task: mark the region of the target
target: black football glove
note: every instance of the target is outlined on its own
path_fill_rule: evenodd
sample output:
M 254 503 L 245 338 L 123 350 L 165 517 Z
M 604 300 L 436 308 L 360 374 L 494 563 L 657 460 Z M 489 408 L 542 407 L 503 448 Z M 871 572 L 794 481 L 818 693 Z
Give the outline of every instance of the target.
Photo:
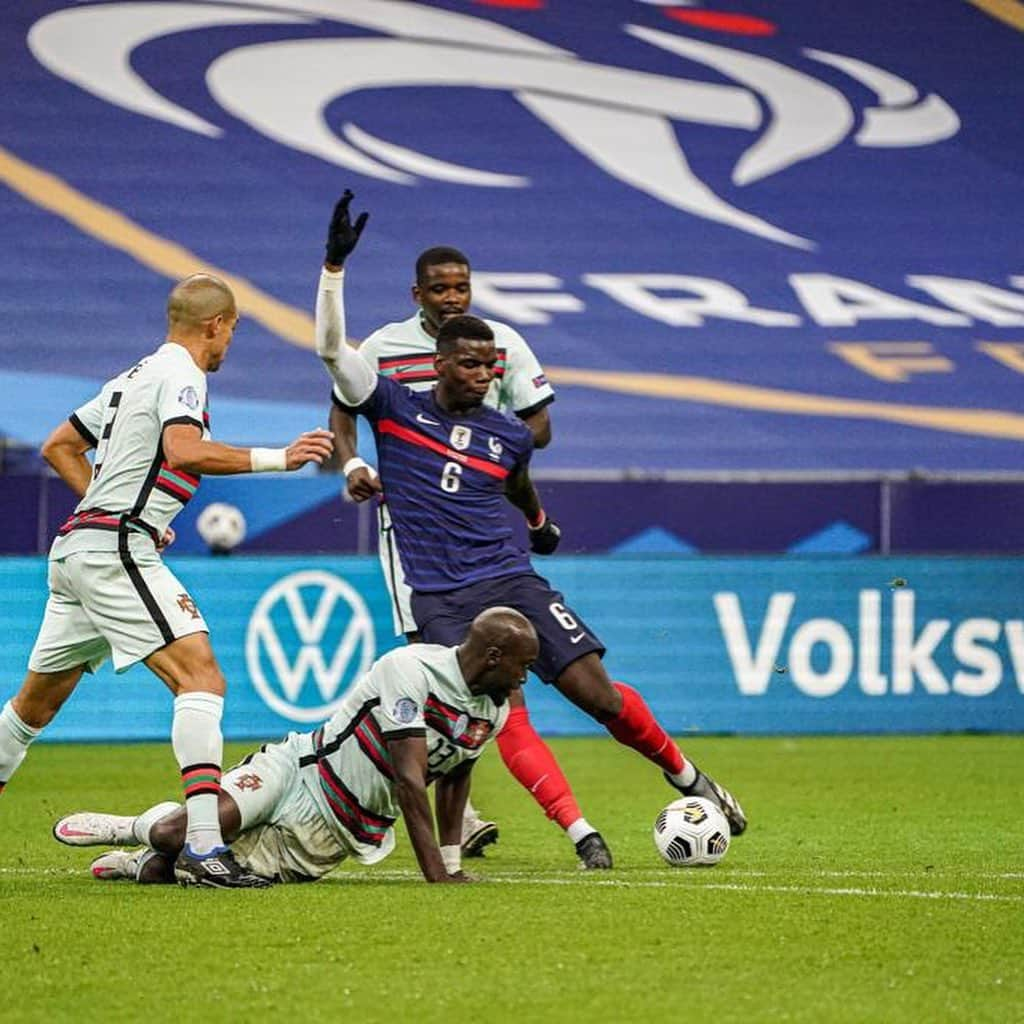
M 561 538 L 561 530 L 555 522 L 545 515 L 543 522 L 537 528 L 529 527 L 530 548 L 533 553 L 539 555 L 551 555 L 557 548 Z
M 346 189 L 334 208 L 325 247 L 326 254 L 325 263 L 341 266 L 356 246 L 369 216 L 368 212 L 361 213 L 354 224 L 350 221 L 349 205 L 353 197 L 351 190 Z

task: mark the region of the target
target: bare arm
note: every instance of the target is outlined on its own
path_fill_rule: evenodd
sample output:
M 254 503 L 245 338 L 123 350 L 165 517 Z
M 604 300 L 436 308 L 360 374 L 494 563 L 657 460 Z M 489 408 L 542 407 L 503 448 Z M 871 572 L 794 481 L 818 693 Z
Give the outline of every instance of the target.
M 309 462 L 322 463 L 330 454 L 333 446 L 330 431 L 318 429 L 304 433 L 284 449 L 251 449 L 203 439 L 198 427 L 180 423 L 167 426 L 163 432 L 163 446 L 166 459 L 170 468 L 198 474 L 229 475 L 259 471 L 265 468 L 292 471 Z M 268 466 L 265 461 L 271 457 L 276 464 Z
M 461 839 L 463 815 L 470 791 L 471 771 L 474 761 L 468 759 L 451 772 L 439 778 L 435 784 L 435 813 L 441 846 L 461 846 Z
M 427 749 L 425 736 L 406 736 L 386 741 L 394 768 L 396 796 L 404 817 L 408 834 L 421 870 L 427 882 L 440 883 L 465 881 L 465 876 L 448 875 L 435 836 L 431 811 L 426 789 L 427 765 Z
M 83 496 L 92 478 L 92 466 L 84 454 L 93 447 L 69 421 L 65 421 L 53 430 L 42 445 L 41 454 L 46 461 L 79 498 Z
M 530 548 L 534 554 L 547 555 L 554 553 L 560 542 L 561 530 L 557 523 L 548 517 L 543 509 L 537 492 L 529 475 L 528 468 L 524 466 L 508 478 L 505 490 L 506 496 L 510 502 L 522 511 L 527 520 Z
M 530 428 L 534 441 L 534 447 L 538 449 L 546 447 L 552 441 L 552 427 L 548 407 L 545 406 L 530 415 L 522 418 L 523 423 Z
M 506 497 L 511 503 L 522 511 L 527 520 L 531 525 L 541 517 L 542 509 L 539 497 L 532 481 L 527 467 L 523 466 L 507 478 L 505 489 Z
M 358 457 L 357 444 L 357 423 L 356 418 L 332 403 L 330 414 L 330 426 L 335 438 L 339 464 L 343 469 L 351 459 Z M 351 469 L 346 474 L 347 492 L 354 501 L 361 502 L 381 492 L 382 488 L 378 475 L 370 468 L 364 464 Z

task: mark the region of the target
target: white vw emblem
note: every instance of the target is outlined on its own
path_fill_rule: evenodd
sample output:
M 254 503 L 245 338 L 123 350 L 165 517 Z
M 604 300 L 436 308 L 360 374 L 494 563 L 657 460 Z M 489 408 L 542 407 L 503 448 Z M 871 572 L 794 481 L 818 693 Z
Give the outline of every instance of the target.
M 246 639 L 246 664 L 254 686 L 267 705 L 282 716 L 297 722 L 318 722 L 330 717 L 340 701 L 344 680 L 353 681 L 370 668 L 377 648 L 371 616 L 361 596 L 344 580 L 325 571 L 311 570 L 294 573 L 275 582 L 260 598 L 250 618 Z M 299 702 L 311 674 L 322 701 L 315 705 Z M 334 644 L 331 650 L 324 649 L 326 644 Z

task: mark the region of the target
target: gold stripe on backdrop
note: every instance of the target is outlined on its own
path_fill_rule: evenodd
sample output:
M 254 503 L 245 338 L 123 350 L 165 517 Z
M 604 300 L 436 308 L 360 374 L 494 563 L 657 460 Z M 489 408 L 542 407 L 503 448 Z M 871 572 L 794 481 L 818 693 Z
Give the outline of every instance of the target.
M 548 378 L 560 385 L 577 386 L 660 399 L 685 401 L 782 414 L 870 420 L 1004 440 L 1024 441 L 1024 416 L 997 410 L 906 405 L 809 394 L 700 377 L 549 367 Z M 211 264 L 186 248 L 150 232 L 118 211 L 87 197 L 56 176 L 32 166 L 0 147 L 0 179 L 31 202 L 65 219 L 86 234 L 129 255 L 148 268 L 175 280 L 196 272 L 212 273 L 224 279 L 233 289 L 242 312 L 285 341 L 307 349 L 313 348 L 314 326 L 310 315 L 270 296 L 246 280 Z M 971 0 L 983 4 L 994 0 Z
M 970 3 L 1011 27 L 1024 33 L 1024 4 L 1017 0 L 966 0 Z

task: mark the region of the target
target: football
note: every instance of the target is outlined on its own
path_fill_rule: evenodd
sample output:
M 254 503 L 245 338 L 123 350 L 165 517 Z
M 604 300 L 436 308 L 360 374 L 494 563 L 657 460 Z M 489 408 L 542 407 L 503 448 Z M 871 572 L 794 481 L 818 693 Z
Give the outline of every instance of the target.
M 655 820 L 653 834 L 655 845 L 664 860 L 672 866 L 710 866 L 719 862 L 728 851 L 730 840 L 730 830 L 727 820 L 717 805 L 703 797 L 684 797 L 671 803 L 660 812 Z
M 200 536 L 214 554 L 227 554 L 243 541 L 246 534 L 246 521 L 241 511 L 233 505 L 216 502 L 205 506 L 199 516 L 197 522 L 197 529 Z

